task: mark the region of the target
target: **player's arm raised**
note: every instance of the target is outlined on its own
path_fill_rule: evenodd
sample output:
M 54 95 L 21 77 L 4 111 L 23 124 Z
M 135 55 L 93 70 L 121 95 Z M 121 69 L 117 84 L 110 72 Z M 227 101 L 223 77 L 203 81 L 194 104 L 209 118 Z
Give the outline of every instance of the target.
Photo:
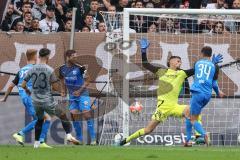
M 7 90 L 4 95 L 4 97 L 0 99 L 0 102 L 6 102 L 7 99 L 9 95 L 12 91 L 14 87 L 18 84 L 19 80 L 19 72 L 18 72 L 11 84 L 8 86 Z
M 149 63 L 147 57 L 147 48 L 149 47 L 150 43 L 147 39 L 144 38 L 140 40 L 141 51 L 142 57 L 142 61 L 143 67 L 152 72 L 155 73 L 160 69 L 166 69 L 166 67 L 161 65 L 162 66 L 155 66 Z
M 221 98 L 225 96 L 225 93 L 220 90 L 218 84 L 217 80 L 218 78 L 219 70 L 219 66 L 217 64 L 222 62 L 223 60 L 223 56 L 222 54 L 218 54 L 218 55 L 213 54 L 212 58 L 212 62 L 215 64 L 215 68 L 216 68 L 214 77 L 213 82 L 213 89 L 217 95 L 217 96 L 221 97 Z
M 222 98 L 225 96 L 225 93 L 220 90 L 218 84 L 217 80 L 218 78 L 219 70 L 219 66 L 217 65 L 215 65 L 216 69 L 214 77 L 212 86 L 214 91 L 215 91 L 216 95 Z

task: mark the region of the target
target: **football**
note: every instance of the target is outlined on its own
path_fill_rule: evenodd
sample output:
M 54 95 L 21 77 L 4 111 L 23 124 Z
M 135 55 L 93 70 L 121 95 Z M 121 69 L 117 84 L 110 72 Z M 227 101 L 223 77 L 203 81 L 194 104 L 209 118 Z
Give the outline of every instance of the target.
M 237 138 L 238 143 L 240 144 L 240 133 Z
M 114 140 L 115 145 L 120 145 L 121 140 L 123 140 L 123 133 L 119 133 L 115 135 Z
M 133 103 L 130 107 L 130 112 L 134 114 L 138 114 L 142 112 L 143 108 L 142 104 L 139 102 L 137 101 Z

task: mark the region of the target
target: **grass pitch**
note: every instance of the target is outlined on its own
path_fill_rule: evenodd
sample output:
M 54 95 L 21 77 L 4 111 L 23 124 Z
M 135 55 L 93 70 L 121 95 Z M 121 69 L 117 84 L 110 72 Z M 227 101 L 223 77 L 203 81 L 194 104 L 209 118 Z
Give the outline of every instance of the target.
M 22 147 L 14 145 L 5 145 L 0 147 L 0 160 L 79 160 L 141 160 L 229 160 L 240 160 L 240 148 L 226 147 L 194 147 L 190 148 L 178 147 L 164 147 L 160 146 L 148 147 L 117 147 L 95 146 L 56 146 L 52 149 L 34 149 L 32 146 Z

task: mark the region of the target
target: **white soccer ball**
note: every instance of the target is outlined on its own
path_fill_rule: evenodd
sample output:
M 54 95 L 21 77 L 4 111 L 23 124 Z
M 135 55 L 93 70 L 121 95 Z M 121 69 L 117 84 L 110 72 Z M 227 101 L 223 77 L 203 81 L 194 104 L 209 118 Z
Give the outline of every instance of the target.
M 120 143 L 123 139 L 123 133 L 119 133 L 115 135 L 114 140 L 115 145 L 120 145 Z
M 238 143 L 240 144 L 240 133 L 237 138 Z

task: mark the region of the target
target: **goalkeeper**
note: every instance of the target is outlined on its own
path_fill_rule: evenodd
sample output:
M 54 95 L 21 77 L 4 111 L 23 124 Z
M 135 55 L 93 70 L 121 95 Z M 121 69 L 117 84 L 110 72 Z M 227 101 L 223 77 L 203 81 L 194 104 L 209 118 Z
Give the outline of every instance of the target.
M 157 92 L 157 107 L 155 112 L 152 116 L 152 119 L 145 128 L 140 129 L 128 137 L 124 139 L 120 142 L 120 145 L 124 145 L 132 140 L 144 135 L 151 133 L 157 126 L 158 124 L 163 122 L 169 117 L 176 117 L 180 118 L 184 117 L 188 119 L 190 114 L 190 110 L 188 105 L 182 105 L 178 104 L 178 97 L 180 93 L 182 85 L 185 79 L 186 78 L 194 75 L 194 69 L 185 70 L 181 70 L 180 67 L 182 63 L 180 56 L 171 56 L 167 63 L 168 69 L 164 66 L 158 67 L 150 64 L 147 59 L 147 53 L 146 51 L 150 44 L 147 39 L 143 39 L 140 41 L 142 57 L 142 61 L 143 67 L 147 69 L 152 72 L 159 77 L 159 86 Z M 223 57 L 220 55 L 216 56 L 218 57 L 213 56 L 213 63 L 219 63 Z

